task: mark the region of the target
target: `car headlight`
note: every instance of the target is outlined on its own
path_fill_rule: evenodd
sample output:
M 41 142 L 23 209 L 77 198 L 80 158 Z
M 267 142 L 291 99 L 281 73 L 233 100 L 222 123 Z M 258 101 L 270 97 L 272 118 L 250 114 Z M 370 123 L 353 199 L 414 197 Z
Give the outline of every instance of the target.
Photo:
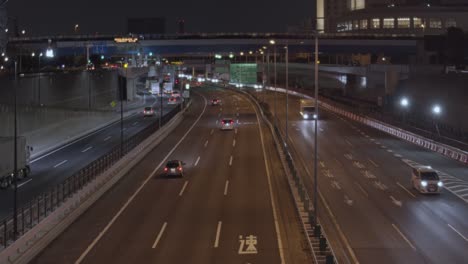
M 313 116 L 314 119 L 317 119 L 317 115 L 315 113 Z
M 309 115 L 307 114 L 305 114 L 303 115 L 304 119 L 308 119 L 309 117 Z
M 440 181 L 437 183 L 438 187 L 442 187 L 443 186 L 443 182 L 441 181 Z
M 421 186 L 426 187 L 427 187 L 428 184 L 427 181 L 421 181 Z

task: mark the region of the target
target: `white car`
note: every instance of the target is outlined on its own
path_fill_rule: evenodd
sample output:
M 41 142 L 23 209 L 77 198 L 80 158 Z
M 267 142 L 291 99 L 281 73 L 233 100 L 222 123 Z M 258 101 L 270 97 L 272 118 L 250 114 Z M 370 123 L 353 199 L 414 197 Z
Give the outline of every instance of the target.
M 154 109 L 152 108 L 154 107 L 145 107 L 143 113 L 144 117 L 151 116 L 153 116 L 155 113 Z
M 429 166 L 420 166 L 412 168 L 411 183 L 413 188 L 417 190 L 421 193 L 440 193 L 443 184 L 438 175 L 436 171 Z
M 223 130 L 233 130 L 234 128 L 234 120 L 231 118 L 224 118 L 222 119 L 221 120 L 221 124 L 220 129 Z
M 180 94 L 179 91 L 173 91 L 172 93 L 172 97 L 178 98 L 179 96 L 180 98 Z

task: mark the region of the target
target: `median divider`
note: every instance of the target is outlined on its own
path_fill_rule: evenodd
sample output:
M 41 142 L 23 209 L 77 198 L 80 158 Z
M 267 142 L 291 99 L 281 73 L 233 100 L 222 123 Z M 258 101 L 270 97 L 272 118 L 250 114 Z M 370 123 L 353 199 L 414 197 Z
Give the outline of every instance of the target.
M 440 143 L 416 134 L 391 125 L 385 123 L 366 116 L 359 115 L 345 110 L 341 108 L 319 100 L 319 105 L 329 111 L 374 128 L 399 138 L 435 152 L 437 152 L 443 155 L 468 165 L 468 153 L 460 149 Z M 284 88 L 265 87 L 269 90 L 285 93 L 288 92 L 288 94 L 299 96 L 304 98 L 313 99 L 313 97 L 305 94 L 290 90 L 286 91 Z
M 272 133 L 276 148 L 282 164 L 288 183 L 290 190 L 295 202 L 295 207 L 301 222 L 302 229 L 307 239 L 308 247 L 313 257 L 314 263 L 323 264 L 331 264 L 338 263 L 335 254 L 327 241 L 327 236 L 321 227 L 320 222 L 314 224 L 314 218 L 315 212 L 312 201 L 308 193 L 308 191 L 300 175 L 297 171 L 295 162 L 291 154 L 279 129 L 274 125 L 270 121 L 267 115 L 256 99 L 250 93 L 236 89 L 232 89 L 248 96 L 250 100 L 254 102 L 256 106 L 260 111 L 263 119 Z
M 30 212 L 25 212 L 24 207 L 22 216 L 23 234 L 15 241 L 10 244 L 8 242 L 8 235 L 12 236 L 12 230 L 9 228 L 10 224 L 5 222 L 0 229 L 0 234 L 6 246 L 0 253 L 0 263 L 28 263 L 44 249 L 95 202 L 134 167 L 172 131 L 180 124 L 183 119 L 183 115 L 192 102 L 190 102 L 182 112 L 178 111 L 169 117 L 162 117 L 166 119 L 162 127 L 143 139 L 127 143 L 128 150 L 125 153 L 125 147 L 118 150 L 124 149 L 125 155 L 109 166 L 97 170 L 98 174 L 91 178 L 87 177 L 80 177 L 81 180 L 76 180 L 72 183 L 78 187 L 72 193 L 69 185 L 67 194 L 66 185 L 62 185 L 64 189 L 57 189 L 55 193 L 51 192 L 43 197 L 42 203 L 38 202 L 36 208 L 31 207 Z M 31 225 L 30 229 L 26 231 L 24 226 L 27 222 Z M 32 219 L 36 212 L 38 216 L 35 223 Z M 58 200 L 61 194 L 62 200 L 59 204 Z M 42 219 L 38 215 L 44 215 Z M 25 218 L 31 218 L 30 222 Z M 49 211 L 46 206 L 50 206 Z M 43 210 L 40 208 L 44 206 Z M 53 207 L 55 201 L 55 207 Z

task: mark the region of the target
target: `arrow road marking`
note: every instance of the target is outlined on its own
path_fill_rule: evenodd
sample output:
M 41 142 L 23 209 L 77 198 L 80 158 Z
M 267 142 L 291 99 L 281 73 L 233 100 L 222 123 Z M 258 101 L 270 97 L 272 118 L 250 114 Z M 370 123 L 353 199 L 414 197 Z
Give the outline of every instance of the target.
M 332 187 L 336 189 L 341 190 L 341 186 L 340 186 L 339 182 L 335 181 L 332 181 L 331 184 Z
M 345 203 L 349 205 L 350 206 L 354 205 L 353 204 L 353 200 L 349 199 L 350 198 L 346 195 L 345 194 L 344 199 Z
M 390 196 L 391 201 L 392 199 L 392 203 L 393 203 L 399 207 L 403 206 L 402 205 L 402 201 L 396 199 L 392 196 Z

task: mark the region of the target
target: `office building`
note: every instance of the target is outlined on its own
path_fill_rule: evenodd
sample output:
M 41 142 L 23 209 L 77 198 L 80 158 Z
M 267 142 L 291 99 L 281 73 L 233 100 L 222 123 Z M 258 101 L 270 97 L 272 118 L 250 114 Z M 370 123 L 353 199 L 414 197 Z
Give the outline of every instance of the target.
M 324 2 L 323 11 L 323 28 L 326 33 L 344 33 L 354 35 L 383 35 L 404 36 L 433 35 L 443 34 L 450 27 L 459 27 L 468 32 L 468 2 L 465 0 L 330 0 Z M 318 22 L 321 13 L 317 11 Z

